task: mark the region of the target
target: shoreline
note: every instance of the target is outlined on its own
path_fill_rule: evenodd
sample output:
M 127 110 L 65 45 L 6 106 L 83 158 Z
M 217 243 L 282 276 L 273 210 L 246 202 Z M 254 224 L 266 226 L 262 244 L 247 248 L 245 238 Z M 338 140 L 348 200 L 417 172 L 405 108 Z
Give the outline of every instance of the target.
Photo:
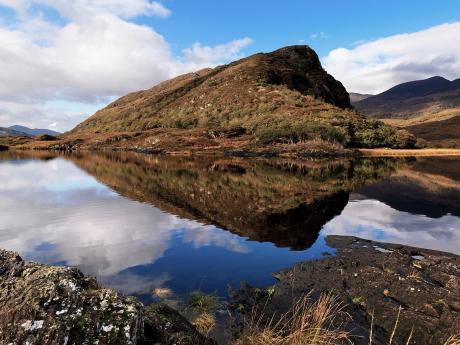
M 132 152 L 153 155 L 192 156 L 217 156 L 251 158 L 260 157 L 271 158 L 314 159 L 368 157 L 425 157 L 460 156 L 460 148 L 434 148 L 412 149 L 370 148 L 338 148 L 331 145 L 310 145 L 300 144 L 255 146 L 249 145 L 245 142 L 215 142 L 211 145 L 195 145 L 191 142 L 177 146 L 171 145 L 149 145 L 132 143 L 128 140 L 122 139 L 118 136 L 115 140 L 99 141 L 97 137 L 92 140 L 84 139 L 57 139 L 49 141 L 37 141 L 28 139 L 24 142 L 12 142 L 8 145 L 0 144 L 0 151 L 41 151 L 70 153 L 71 152 L 102 152 L 106 151 L 121 152 Z
M 460 335 L 460 255 L 402 245 L 377 242 L 354 237 L 333 235 L 325 238 L 329 245 L 337 250 L 337 255 L 310 261 L 302 261 L 273 275 L 279 281 L 272 287 L 253 288 L 246 284 L 231 294 L 230 312 L 243 316 L 258 306 L 263 305 L 265 315 L 270 319 L 291 309 L 293 299 L 308 295 L 315 301 L 325 292 L 334 294 L 341 302 L 346 313 L 338 317 L 344 331 L 348 332 L 355 345 L 367 345 L 371 328 L 376 343 L 385 343 L 392 331 L 396 317 L 400 318 L 395 340 L 399 343 L 404 343 L 412 329 L 415 343 L 443 344 L 444 338 Z M 101 288 L 94 278 L 84 276 L 79 270 L 74 268 L 46 265 L 22 260 L 17 253 L 0 250 L 0 286 L 8 286 L 8 289 L 0 289 L 0 303 L 4 306 L 0 311 L 0 342 L 27 342 L 31 345 L 50 343 L 74 343 L 80 339 L 99 340 L 103 343 L 116 339 L 117 343 L 137 345 L 181 343 L 186 344 L 215 344 L 214 340 L 205 338 L 178 312 L 160 303 L 145 307 L 133 297 L 127 297 L 111 289 Z M 195 340 L 181 342 L 191 338 Z
M 262 309 L 267 318 L 261 322 L 273 322 L 272 315 L 283 315 L 291 309 L 293 304 L 308 295 L 311 300 L 316 301 L 326 294 L 332 293 L 338 300 L 343 312 L 336 315 L 335 321 L 342 326 L 340 330 L 348 332 L 351 342 L 356 345 L 368 345 L 371 336 L 374 344 L 387 344 L 389 339 L 394 336 L 394 344 L 421 344 L 444 345 L 449 337 L 453 336 L 459 338 L 460 334 L 460 256 L 454 254 L 402 245 L 367 240 L 351 236 L 330 235 L 326 237 L 326 243 L 337 251 L 336 256 L 329 256 L 316 260 L 300 262 L 273 275 L 278 281 L 274 286 L 263 289 L 246 285 L 234 293 L 232 307 L 237 310 L 244 306 L 243 314 L 255 310 Z M 411 336 L 412 342 L 406 341 Z M 395 329 L 395 322 L 399 325 Z

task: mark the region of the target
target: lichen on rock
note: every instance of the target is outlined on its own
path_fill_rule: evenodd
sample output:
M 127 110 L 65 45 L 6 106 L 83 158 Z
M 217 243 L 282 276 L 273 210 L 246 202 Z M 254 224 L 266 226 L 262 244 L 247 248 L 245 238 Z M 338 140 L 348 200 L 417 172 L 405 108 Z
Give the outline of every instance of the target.
M 95 278 L 85 276 L 78 270 L 74 268 L 49 266 L 25 261 L 16 253 L 0 250 L 0 344 L 27 344 L 31 345 L 60 344 L 68 345 L 75 344 L 132 344 L 170 344 L 172 338 L 176 344 L 191 344 L 188 339 L 206 340 L 193 326 L 172 309 L 167 313 L 158 313 L 159 307 L 146 309 L 136 298 L 124 296 L 110 289 L 103 288 L 98 285 Z M 168 333 L 163 323 L 169 323 L 175 332 Z M 159 315 L 164 316 L 160 321 Z

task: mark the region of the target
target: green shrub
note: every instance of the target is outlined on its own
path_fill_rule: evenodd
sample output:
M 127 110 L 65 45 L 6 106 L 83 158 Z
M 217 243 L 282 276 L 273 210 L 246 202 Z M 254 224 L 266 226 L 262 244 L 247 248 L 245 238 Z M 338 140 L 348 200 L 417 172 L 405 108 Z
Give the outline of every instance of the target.
M 405 130 L 399 130 L 380 121 L 376 120 L 363 119 L 350 125 L 349 132 L 351 132 L 352 137 L 349 146 L 363 148 L 376 148 L 380 147 L 397 148 L 413 148 L 416 144 L 416 138 L 411 134 Z

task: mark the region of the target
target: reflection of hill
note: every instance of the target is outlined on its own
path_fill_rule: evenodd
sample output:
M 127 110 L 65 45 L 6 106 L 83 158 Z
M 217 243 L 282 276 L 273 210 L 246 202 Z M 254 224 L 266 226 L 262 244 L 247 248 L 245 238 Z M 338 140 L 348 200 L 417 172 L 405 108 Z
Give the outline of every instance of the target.
M 72 156 L 68 157 L 81 168 L 122 195 L 132 199 L 150 203 L 156 207 L 184 218 L 195 219 L 205 223 L 212 224 L 255 241 L 269 241 L 278 246 L 300 249 L 305 249 L 314 243 L 323 225 L 342 211 L 348 201 L 348 192 L 370 179 L 374 180 L 391 172 L 394 165 L 389 161 L 365 160 L 357 165 L 347 161 L 320 163 L 316 162 L 292 163 L 287 161 L 202 158 L 195 160 L 191 158 L 159 157 L 131 154 L 94 155 Z
M 457 158 L 421 158 L 409 168 L 408 167 L 400 169 L 390 178 L 370 186 L 361 188 L 357 192 L 367 197 L 379 200 L 397 210 L 414 214 L 422 214 L 432 218 L 438 218 L 450 213 L 456 216 L 460 216 L 460 160 Z

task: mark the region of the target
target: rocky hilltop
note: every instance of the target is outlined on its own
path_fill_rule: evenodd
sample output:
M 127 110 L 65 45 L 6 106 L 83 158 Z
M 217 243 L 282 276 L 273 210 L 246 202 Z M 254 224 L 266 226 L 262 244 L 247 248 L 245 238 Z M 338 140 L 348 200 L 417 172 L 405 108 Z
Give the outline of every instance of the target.
M 184 75 L 164 82 L 148 90 L 131 93 L 115 101 L 79 125 L 51 148 L 56 149 L 100 148 L 137 149 L 141 148 L 150 152 L 163 151 L 169 152 L 180 151 L 241 150 L 257 151 L 263 149 L 279 152 L 306 152 L 320 148 L 339 151 L 343 148 L 366 147 L 409 147 L 414 145 L 415 139 L 405 131 L 399 131 L 376 120 L 367 119 L 352 109 L 349 96 L 343 85 L 324 70 L 316 53 L 307 46 L 289 46 L 270 53 L 260 53 L 229 64 Z M 41 147 L 50 147 L 49 142 Z

